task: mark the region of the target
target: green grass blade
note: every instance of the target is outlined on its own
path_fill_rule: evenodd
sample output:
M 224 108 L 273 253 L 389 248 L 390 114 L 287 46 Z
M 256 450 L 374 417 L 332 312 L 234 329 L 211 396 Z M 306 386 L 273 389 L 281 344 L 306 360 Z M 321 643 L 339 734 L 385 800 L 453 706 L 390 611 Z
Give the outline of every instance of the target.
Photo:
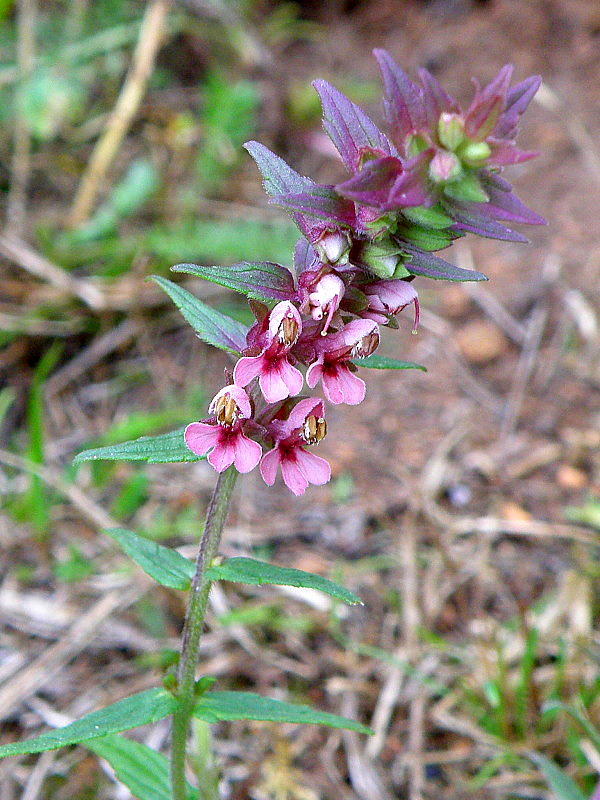
M 368 727 L 349 719 L 326 712 L 322 712 L 305 705 L 297 705 L 261 696 L 253 693 L 229 691 L 208 692 L 199 699 L 194 709 L 194 716 L 208 722 L 239 720 L 250 720 L 322 725 L 334 728 L 341 728 L 367 734 L 373 733 Z
M 344 602 L 350 604 L 361 604 L 360 598 L 346 588 L 318 575 L 292 568 L 281 567 L 253 559 L 242 557 L 238 557 L 227 560 L 220 564 L 211 566 L 206 573 L 210 580 L 222 580 L 255 585 L 264 585 L 273 584 L 315 589 Z
M 539 753 L 530 753 L 529 757 L 538 767 L 542 773 L 549 787 L 554 793 L 557 800 L 587 800 L 583 793 L 569 776 L 565 773 L 551 760 Z

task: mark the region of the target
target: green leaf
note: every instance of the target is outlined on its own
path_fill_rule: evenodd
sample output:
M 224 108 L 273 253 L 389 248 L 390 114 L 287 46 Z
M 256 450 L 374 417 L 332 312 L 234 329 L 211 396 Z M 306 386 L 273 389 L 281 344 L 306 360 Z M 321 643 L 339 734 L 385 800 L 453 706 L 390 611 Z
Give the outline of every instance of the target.
M 86 450 L 75 456 L 73 463 L 77 464 L 87 461 L 108 460 L 131 461 L 144 461 L 148 463 L 161 463 L 194 462 L 204 460 L 206 456 L 197 456 L 188 449 L 183 438 L 184 427 L 171 432 L 154 436 L 147 436 L 117 444 Z
M 86 747 L 100 757 L 105 759 L 113 768 L 119 781 L 139 800 L 172 800 L 169 762 L 166 757 L 145 745 L 118 735 L 98 738 L 85 743 Z M 199 796 L 198 792 L 187 782 L 187 800 L 196 800 Z
M 209 692 L 201 697 L 194 707 L 194 716 L 207 722 L 242 720 L 266 721 L 324 725 L 329 727 L 346 729 L 367 734 L 373 733 L 368 727 L 343 717 L 313 709 L 305 705 L 297 705 L 261 696 L 253 693 L 229 691 Z
M 153 280 L 166 292 L 201 339 L 211 345 L 229 352 L 237 356 L 246 346 L 247 326 L 217 311 L 204 303 L 189 292 L 176 284 L 159 276 L 151 276 Z
M 565 773 L 551 760 L 539 753 L 529 753 L 529 758 L 536 764 L 543 774 L 549 787 L 554 793 L 557 800 L 587 800 L 583 793 L 569 776 Z
M 192 264 L 178 264 L 172 267 L 172 271 L 191 274 L 234 290 L 259 301 L 284 300 L 289 300 L 296 295 L 293 278 L 289 270 L 273 262 L 244 262 L 227 267 L 217 266 L 204 266 Z
M 414 369 L 418 369 L 422 371 L 427 371 L 427 368 L 414 362 L 403 361 L 383 356 L 371 355 L 363 358 L 352 360 L 352 363 L 357 366 L 370 368 L 387 370 L 390 369 L 395 370 Z
M 188 590 L 194 573 L 194 567 L 193 563 L 173 549 L 166 547 L 126 529 L 118 528 L 111 528 L 103 531 L 117 542 L 126 554 L 134 561 L 151 577 L 160 584 L 175 589 Z
M 229 559 L 220 564 L 211 566 L 206 573 L 210 580 L 222 580 L 257 585 L 273 584 L 316 589 L 330 596 L 349 604 L 361 604 L 360 599 L 355 594 L 343 587 L 318 575 L 292 568 L 281 567 L 245 557 L 238 557 Z
M 154 688 L 128 697 L 100 710 L 94 712 L 62 728 L 50 731 L 32 739 L 5 745 L 0 748 L 0 757 L 41 752 L 83 742 L 92 739 L 124 731 L 160 720 L 174 712 L 177 706 L 177 700 L 164 689 Z

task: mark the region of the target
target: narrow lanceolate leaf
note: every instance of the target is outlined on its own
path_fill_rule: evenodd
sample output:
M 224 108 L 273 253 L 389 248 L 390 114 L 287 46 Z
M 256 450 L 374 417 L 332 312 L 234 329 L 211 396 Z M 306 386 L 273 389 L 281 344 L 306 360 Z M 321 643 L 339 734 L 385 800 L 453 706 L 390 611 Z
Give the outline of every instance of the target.
M 417 369 L 423 371 L 427 371 L 426 367 L 413 362 L 403 361 L 383 356 L 371 355 L 360 359 L 356 359 L 351 362 L 357 366 L 376 369 L 389 370 L 394 370 Z
M 379 64 L 385 90 L 384 109 L 386 119 L 398 141 L 402 143 L 408 135 L 425 127 L 427 123 L 421 88 L 410 80 L 406 74 L 402 71 L 387 52 L 381 49 L 375 49 L 374 55 Z
M 85 746 L 112 766 L 119 781 L 128 788 L 132 795 L 140 800 L 172 800 L 169 762 L 166 757 L 145 745 L 118 735 L 103 737 L 86 742 Z M 187 800 L 198 800 L 199 796 L 198 792 L 187 781 Z
M 276 195 L 272 197 L 272 202 L 293 212 L 297 212 L 301 215 L 306 215 L 347 227 L 354 227 L 356 222 L 355 204 L 351 201 L 339 196 L 332 186 L 322 185 L 315 185 L 311 190 L 303 193 Z
M 207 722 L 239 720 L 251 720 L 323 725 L 329 727 L 346 729 L 367 734 L 373 733 L 368 727 L 343 717 L 313 709 L 305 705 L 296 705 L 246 692 L 223 691 L 221 692 L 208 692 L 201 697 L 194 708 L 194 716 Z
M 570 777 L 564 772 L 551 760 L 539 753 L 530 753 L 529 758 L 537 765 L 557 800 L 586 800 L 586 797 Z
M 352 102 L 334 87 L 324 80 L 317 80 L 312 83 L 321 98 L 324 119 L 323 124 L 328 134 L 339 153 L 346 167 L 351 171 L 355 171 L 360 165 L 364 151 L 369 149 L 377 151 L 382 155 L 393 155 L 397 154 L 387 137 L 383 134 L 361 108 Z
M 105 533 L 115 540 L 129 557 L 134 561 L 151 577 L 160 584 L 175 589 L 188 590 L 194 571 L 193 563 L 173 549 L 158 544 L 129 530 L 120 528 L 104 529 Z
M 244 146 L 256 163 L 262 175 L 265 190 L 270 197 L 287 193 L 300 193 L 308 190 L 315 184 L 312 180 L 299 174 L 294 170 L 282 159 L 260 143 L 255 141 L 246 142 Z
M 166 292 L 201 339 L 211 345 L 238 356 L 246 346 L 247 326 L 217 311 L 204 303 L 189 292 L 176 284 L 159 276 L 152 276 L 153 280 Z
M 360 599 L 351 591 L 321 576 L 293 568 L 281 567 L 245 557 L 238 557 L 229 559 L 220 564 L 213 565 L 207 571 L 207 576 L 212 580 L 222 580 L 257 585 L 273 584 L 316 589 L 334 598 L 349 604 L 357 604 L 361 603 Z
M 285 300 L 292 300 L 296 298 L 296 292 L 292 275 L 288 269 L 275 263 L 269 262 L 242 262 L 229 267 L 215 266 L 205 266 L 190 264 L 178 264 L 172 267 L 172 271 L 186 273 L 199 277 L 241 293 L 249 297 L 260 301 Z
M 143 461 L 149 463 L 162 463 L 193 462 L 204 460 L 206 456 L 198 456 L 191 452 L 184 442 L 184 427 L 174 431 L 154 436 L 145 436 L 118 444 L 100 447 L 83 451 L 74 457 L 74 463 L 100 460 Z
M 402 251 L 411 257 L 404 264 L 405 268 L 412 274 L 439 280 L 458 281 L 477 281 L 488 280 L 485 275 L 477 271 L 456 267 L 443 259 L 428 252 L 421 251 L 406 243 L 401 243 Z
M 177 701 L 173 696 L 163 689 L 154 688 L 128 697 L 102 709 L 94 712 L 64 727 L 47 732 L 37 737 L 24 741 L 0 746 L 0 757 L 41 752 L 79 743 L 99 737 L 121 732 L 160 720 L 174 712 L 177 706 Z

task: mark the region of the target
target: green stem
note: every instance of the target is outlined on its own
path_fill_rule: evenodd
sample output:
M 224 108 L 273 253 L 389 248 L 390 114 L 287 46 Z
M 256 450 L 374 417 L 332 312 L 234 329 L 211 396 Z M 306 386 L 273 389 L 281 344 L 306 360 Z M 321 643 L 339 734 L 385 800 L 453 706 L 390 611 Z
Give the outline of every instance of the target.
M 205 577 L 205 573 L 217 554 L 221 537 L 238 471 L 232 466 L 219 475 L 206 515 L 206 519 L 197 557 L 195 573 L 192 582 L 183 632 L 178 675 L 178 694 L 179 706 L 173 717 L 171 760 L 171 780 L 173 800 L 186 800 L 185 763 L 187 734 L 195 700 L 195 678 L 200 640 L 211 582 Z

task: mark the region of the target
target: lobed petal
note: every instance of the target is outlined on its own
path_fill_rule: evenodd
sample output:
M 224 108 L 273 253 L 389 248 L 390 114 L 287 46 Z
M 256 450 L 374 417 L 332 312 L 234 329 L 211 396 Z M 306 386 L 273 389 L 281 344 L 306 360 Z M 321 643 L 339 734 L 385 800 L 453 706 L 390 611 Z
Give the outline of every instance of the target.
M 264 360 L 263 355 L 253 357 L 247 356 L 240 358 L 236 364 L 234 370 L 234 383 L 238 386 L 243 387 L 249 384 L 254 378 L 260 374 L 263 368 Z
M 234 463 L 237 470 L 241 473 L 247 473 L 256 467 L 260 460 L 262 455 L 262 448 L 258 443 L 245 436 L 240 429 L 239 434 L 234 441 Z
M 326 460 L 300 447 L 296 452 L 297 462 L 305 477 L 311 484 L 318 485 L 322 485 L 328 482 L 331 477 L 331 469 L 330 465 Z
M 297 496 L 304 494 L 309 482 L 295 456 L 282 459 L 281 463 L 282 475 L 285 485 Z
M 263 479 L 267 485 L 272 486 L 275 481 L 278 467 L 281 462 L 281 454 L 279 448 L 275 447 L 274 449 L 263 455 L 260 464 L 260 472 Z
M 220 440 L 221 434 L 221 430 L 217 425 L 199 422 L 194 422 L 187 426 L 184 433 L 184 440 L 188 448 L 195 454 L 199 456 L 205 455 L 209 449 L 216 446 Z

